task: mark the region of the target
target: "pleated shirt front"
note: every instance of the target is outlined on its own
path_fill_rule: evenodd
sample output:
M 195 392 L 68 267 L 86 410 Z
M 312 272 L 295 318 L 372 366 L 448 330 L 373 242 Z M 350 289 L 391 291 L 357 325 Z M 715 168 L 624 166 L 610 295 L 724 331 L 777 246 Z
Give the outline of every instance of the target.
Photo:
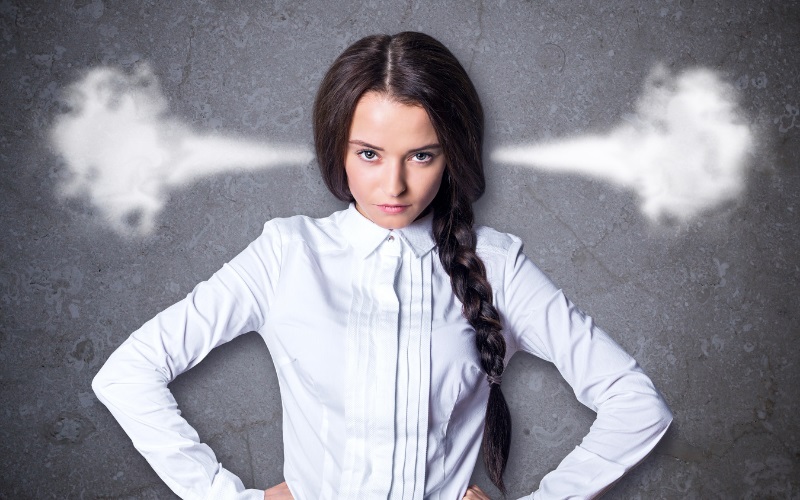
M 351 295 L 347 316 L 345 351 L 346 366 L 344 390 L 345 404 L 344 419 L 346 434 L 341 461 L 341 481 L 337 489 L 346 498 L 422 498 L 424 491 L 424 478 L 426 455 L 428 400 L 430 377 L 431 292 L 430 276 L 432 244 L 429 238 L 417 238 L 413 231 L 379 232 L 381 239 L 375 248 L 371 248 L 374 240 L 359 249 L 359 255 L 346 279 L 350 281 Z
M 394 231 L 379 228 L 352 209 L 305 227 L 278 227 L 266 245 L 281 240 L 281 277 L 272 296 L 265 298 L 264 324 L 260 327 L 278 370 L 283 401 L 294 400 L 293 404 L 284 404 L 285 478 L 298 498 L 424 498 L 430 377 L 431 315 L 431 274 L 433 242 L 429 223 Z M 230 264 L 254 289 L 262 280 L 251 272 L 253 266 L 238 259 Z M 271 268 L 262 272 L 275 274 Z

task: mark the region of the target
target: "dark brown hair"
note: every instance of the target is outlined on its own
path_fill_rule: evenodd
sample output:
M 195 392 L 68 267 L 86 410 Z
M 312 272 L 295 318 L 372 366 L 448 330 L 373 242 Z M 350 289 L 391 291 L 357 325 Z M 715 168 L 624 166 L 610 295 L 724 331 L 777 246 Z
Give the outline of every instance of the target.
M 474 329 L 482 366 L 490 383 L 490 393 L 486 413 L 483 446 L 484 459 L 491 481 L 505 493 L 502 476 L 507 462 L 511 430 L 509 411 L 500 387 L 500 378 L 504 369 L 505 345 L 498 313 L 493 304 L 492 290 L 483 263 L 477 254 L 472 205 L 485 191 L 482 157 L 483 131 L 483 112 L 476 90 L 462 66 L 447 48 L 430 36 L 414 32 L 404 32 L 393 36 L 377 35 L 365 37 L 348 47 L 335 61 L 323 79 L 316 98 L 313 112 L 316 155 L 326 185 L 335 196 L 344 201 L 354 201 L 348 186 L 344 163 L 350 125 L 356 105 L 365 92 L 373 91 L 385 94 L 401 103 L 422 106 L 427 112 L 441 144 L 446 161 L 445 178 L 433 202 L 433 232 L 442 266 L 450 277 L 453 291 L 463 305 L 462 313 Z

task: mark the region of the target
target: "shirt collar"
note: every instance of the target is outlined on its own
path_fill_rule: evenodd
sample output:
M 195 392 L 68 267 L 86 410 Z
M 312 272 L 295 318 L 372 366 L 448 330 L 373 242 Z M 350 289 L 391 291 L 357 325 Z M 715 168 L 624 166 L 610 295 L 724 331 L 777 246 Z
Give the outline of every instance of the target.
M 382 228 L 365 217 L 355 208 L 355 204 L 351 203 L 348 209 L 344 211 L 341 225 L 345 238 L 356 251 L 359 258 L 365 258 L 370 254 L 384 241 L 392 234 L 400 236 L 409 246 L 417 258 L 422 257 L 432 249 L 435 245 L 432 233 L 432 212 L 401 229 L 393 230 Z

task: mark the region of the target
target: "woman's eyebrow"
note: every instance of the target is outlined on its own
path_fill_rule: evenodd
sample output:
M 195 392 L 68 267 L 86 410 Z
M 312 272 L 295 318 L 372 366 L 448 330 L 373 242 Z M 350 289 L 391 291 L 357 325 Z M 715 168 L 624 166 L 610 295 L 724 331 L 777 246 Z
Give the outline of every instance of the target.
M 433 144 L 426 145 L 421 147 L 410 150 L 409 153 L 419 152 L 425 150 L 437 149 L 441 149 L 441 145 L 437 143 L 433 143 Z
M 384 151 L 384 149 L 370 144 L 366 142 L 358 140 L 350 140 L 349 143 L 352 144 L 361 146 L 379 151 Z

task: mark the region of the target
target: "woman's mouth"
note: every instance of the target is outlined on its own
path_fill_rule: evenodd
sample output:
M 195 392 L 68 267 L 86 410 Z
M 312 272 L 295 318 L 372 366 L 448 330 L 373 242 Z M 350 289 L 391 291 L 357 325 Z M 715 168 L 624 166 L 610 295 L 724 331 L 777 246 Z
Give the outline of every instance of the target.
M 377 205 L 384 213 L 391 214 L 397 214 L 401 213 L 407 209 L 411 205 L 396 205 L 383 204 Z

